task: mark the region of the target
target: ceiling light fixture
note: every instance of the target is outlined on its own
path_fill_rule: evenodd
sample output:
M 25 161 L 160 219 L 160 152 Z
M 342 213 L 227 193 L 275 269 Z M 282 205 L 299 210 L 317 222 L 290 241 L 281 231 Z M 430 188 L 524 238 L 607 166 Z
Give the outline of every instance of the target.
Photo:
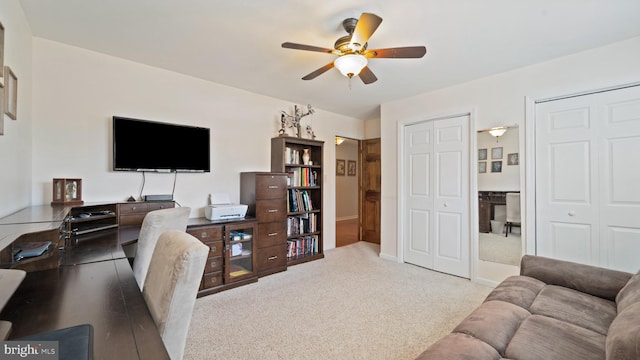
M 496 137 L 496 138 L 498 142 L 499 137 L 501 136 L 507 131 L 508 127 L 506 126 L 503 126 L 499 127 L 495 127 L 487 130 L 492 136 Z
M 337 136 L 335 138 L 335 144 L 338 145 L 342 144 L 343 143 L 345 139 L 341 137 Z
M 334 62 L 334 66 L 345 76 L 351 78 L 359 74 L 362 69 L 366 66 L 368 62 L 365 56 L 356 54 L 348 54 L 338 57 Z

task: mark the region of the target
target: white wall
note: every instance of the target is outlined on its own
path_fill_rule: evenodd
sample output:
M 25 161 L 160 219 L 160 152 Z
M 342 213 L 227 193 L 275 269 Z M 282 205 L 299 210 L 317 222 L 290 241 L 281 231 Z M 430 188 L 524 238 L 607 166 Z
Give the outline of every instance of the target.
M 180 205 L 192 207 L 191 217 L 203 216 L 203 207 L 208 204 L 208 195 L 212 192 L 227 192 L 233 201 L 239 201 L 239 173 L 243 171 L 270 171 L 270 139 L 278 134 L 280 110 L 291 111 L 294 104 L 289 102 L 256 94 L 83 49 L 39 38 L 33 38 L 33 199 L 32 204 L 48 204 L 51 200 L 52 179 L 58 177 L 77 177 L 83 180 L 83 198 L 84 202 L 124 201 L 131 195 L 138 196 L 142 183 L 142 173 L 117 172 L 111 171 L 111 116 L 116 115 L 174 123 L 207 127 L 211 129 L 212 172 L 203 174 L 178 174 L 174 198 Z M 318 140 L 325 140 L 324 203 L 324 233 L 325 249 L 335 247 L 335 182 L 335 148 L 333 140 L 336 133 L 360 139 L 364 136 L 364 121 L 317 109 L 316 114 L 305 118 L 304 123 L 311 122 Z M 145 194 L 166 194 L 172 191 L 174 174 L 151 174 L 146 177 Z
M 524 133 L 525 97 L 539 99 L 640 81 L 640 36 L 628 40 L 550 61 L 484 78 L 406 99 L 382 104 L 381 111 L 382 155 L 382 193 L 381 256 L 388 258 L 397 258 L 398 233 L 397 222 L 397 159 L 398 123 L 402 121 L 422 120 L 464 112 L 473 112 L 476 123 L 472 125 L 472 132 L 504 124 L 504 119 L 519 125 L 521 140 L 527 137 Z M 523 151 L 526 145 L 524 141 L 520 141 L 520 163 L 525 164 L 526 157 Z
M 345 176 L 336 176 L 336 220 L 345 220 L 358 218 L 358 174 L 359 170 L 358 147 L 358 142 L 350 139 L 346 139 L 343 143 L 336 146 L 336 159 L 340 159 L 345 160 Z M 356 161 L 357 165 L 356 176 L 349 176 L 346 171 L 349 160 Z
M 29 205 L 31 200 L 31 161 L 32 157 L 31 142 L 32 121 L 31 100 L 32 78 L 31 69 L 32 65 L 31 32 L 18 0 L 2 0 L 0 4 L 0 21 L 4 28 L 4 65 L 8 65 L 18 78 L 17 115 L 17 120 L 13 120 L 4 114 L 0 114 L 4 123 L 4 135 L 0 135 L 0 217 L 7 215 Z M 1 83 L 6 84 L 4 77 Z

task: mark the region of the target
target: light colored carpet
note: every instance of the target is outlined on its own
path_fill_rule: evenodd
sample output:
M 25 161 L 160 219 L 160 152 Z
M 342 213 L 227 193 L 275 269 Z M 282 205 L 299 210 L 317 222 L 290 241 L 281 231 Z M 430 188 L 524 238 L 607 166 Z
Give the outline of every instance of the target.
M 522 249 L 521 238 L 520 234 L 514 234 L 510 233 L 508 237 L 501 235 L 490 233 L 479 233 L 479 258 L 482 260 L 500 263 L 515 266 L 519 266 L 521 257 Z
M 261 278 L 259 282 L 198 299 L 194 311 L 185 351 L 184 359 L 361 359 L 374 360 L 413 359 L 429 345 L 448 333 L 487 296 L 491 288 L 458 278 L 411 265 L 384 260 L 379 257 L 379 245 L 359 242 L 354 244 L 326 251 L 324 259 L 289 267 L 287 271 Z

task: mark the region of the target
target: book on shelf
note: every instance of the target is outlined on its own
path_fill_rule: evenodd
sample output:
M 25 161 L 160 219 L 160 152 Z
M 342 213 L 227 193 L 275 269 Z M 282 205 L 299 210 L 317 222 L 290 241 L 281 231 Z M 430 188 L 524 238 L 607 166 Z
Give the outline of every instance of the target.
M 312 255 L 318 253 L 318 235 L 311 235 L 298 238 L 292 239 L 287 240 L 288 245 L 287 256 L 289 258 L 306 255 Z
M 289 186 L 298 187 L 303 187 L 318 186 L 318 172 L 310 168 L 304 167 L 293 167 L 288 170 L 288 177 L 287 181 Z
M 314 210 L 314 206 L 309 191 L 305 190 L 293 189 L 289 189 L 287 193 L 287 203 L 289 212 L 293 212 L 310 211 Z
M 307 233 L 312 233 L 317 231 L 317 213 L 306 213 L 298 216 L 289 216 L 287 219 L 287 236 L 289 236 Z

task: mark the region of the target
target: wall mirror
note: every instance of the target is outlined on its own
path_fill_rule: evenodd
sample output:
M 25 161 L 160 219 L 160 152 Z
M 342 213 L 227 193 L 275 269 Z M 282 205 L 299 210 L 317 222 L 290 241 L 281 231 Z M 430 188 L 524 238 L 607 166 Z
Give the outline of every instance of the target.
M 489 131 L 496 128 L 480 130 L 477 134 L 477 173 L 479 234 L 478 241 L 479 264 L 487 263 L 518 266 L 522 255 L 521 220 L 515 216 L 520 213 L 520 178 L 519 129 L 517 125 L 510 125 L 497 128 L 499 132 Z

